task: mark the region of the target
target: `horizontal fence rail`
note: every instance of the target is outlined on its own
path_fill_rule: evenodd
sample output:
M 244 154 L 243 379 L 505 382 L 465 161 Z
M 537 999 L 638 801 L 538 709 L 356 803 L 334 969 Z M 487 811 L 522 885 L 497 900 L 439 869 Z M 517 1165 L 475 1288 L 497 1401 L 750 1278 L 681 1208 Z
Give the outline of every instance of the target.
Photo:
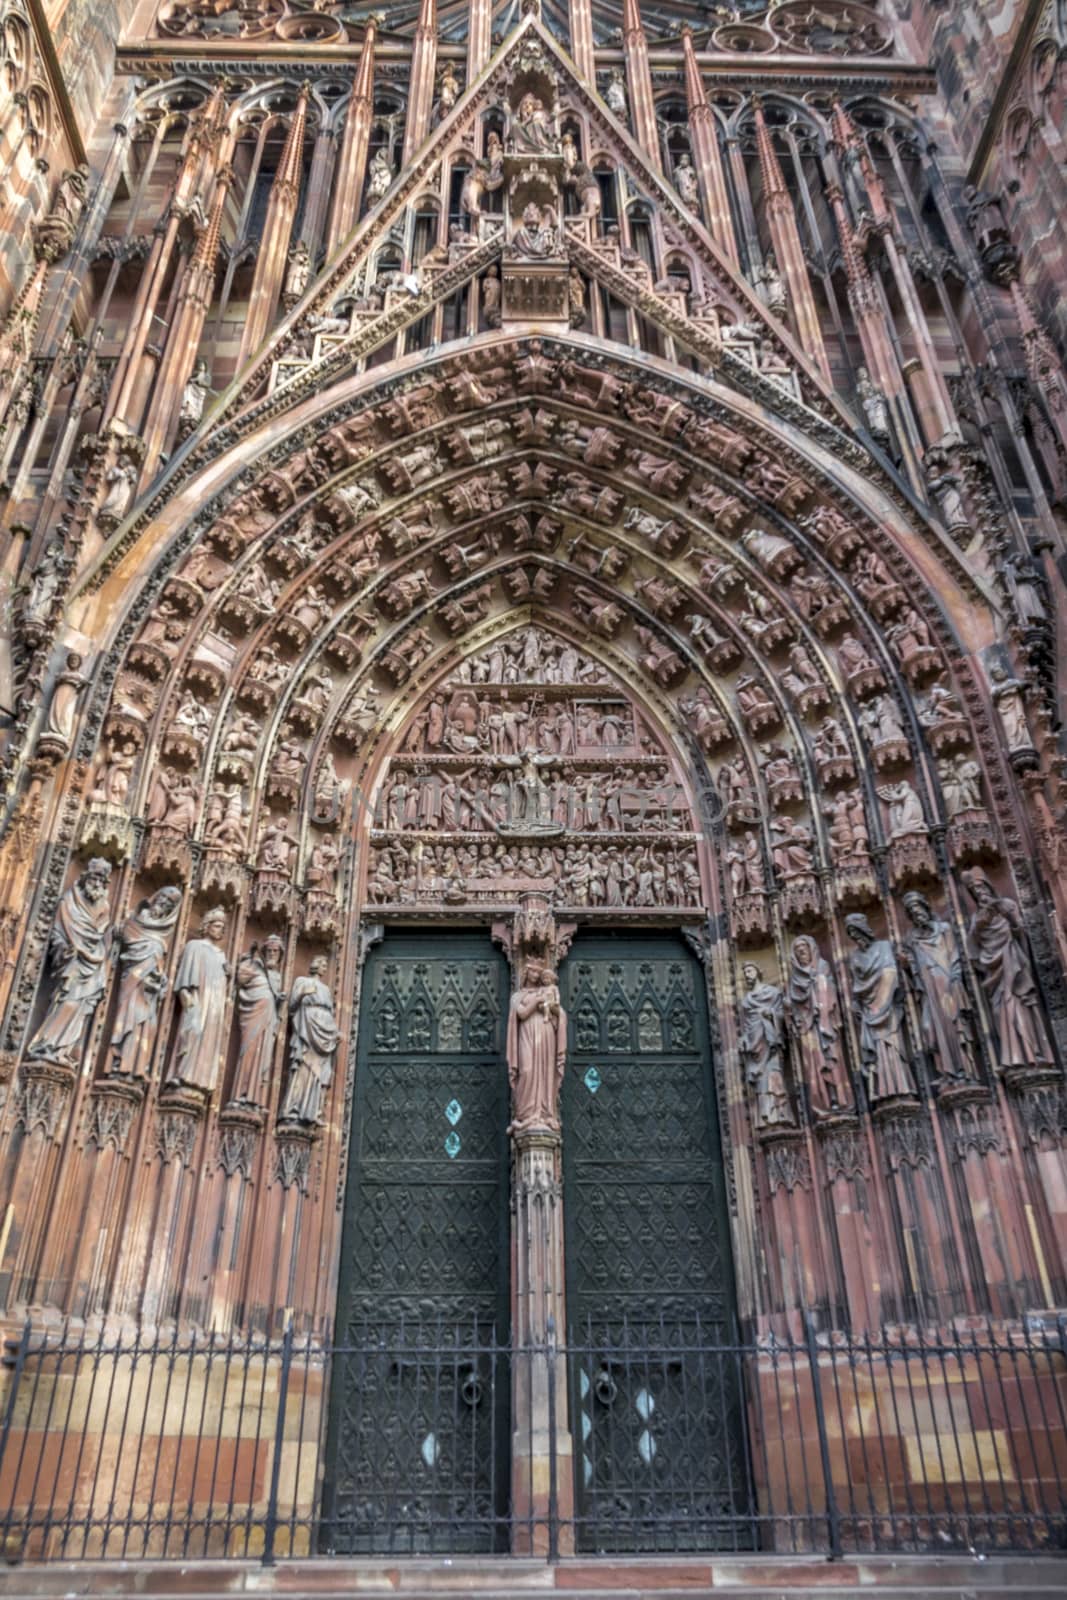
M 503 1553 L 557 1557 L 574 1552 L 915 1552 L 1067 1550 L 1067 1347 L 1061 1332 L 974 1333 L 931 1339 L 807 1334 L 795 1340 L 727 1341 L 692 1323 L 576 1328 L 567 1342 L 515 1347 L 485 1324 L 412 1323 L 360 1329 L 342 1344 L 287 1334 L 279 1340 L 181 1336 L 154 1339 L 25 1332 L 6 1346 L 0 1385 L 0 1539 L 7 1560 L 309 1556 L 313 1555 Z

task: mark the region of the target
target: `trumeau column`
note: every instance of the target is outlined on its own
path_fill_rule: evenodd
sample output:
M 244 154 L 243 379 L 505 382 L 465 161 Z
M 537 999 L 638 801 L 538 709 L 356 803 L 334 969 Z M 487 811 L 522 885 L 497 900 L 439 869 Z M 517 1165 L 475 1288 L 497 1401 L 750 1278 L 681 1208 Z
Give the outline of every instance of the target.
M 647 40 L 641 19 L 638 0 L 623 0 L 623 40 L 634 133 L 653 166 L 659 171 L 662 167 L 653 95 Z
M 402 161 L 406 167 L 428 134 L 433 99 L 436 60 L 436 0 L 420 0 L 419 18 L 415 33 L 411 59 L 408 103 Z
M 787 189 L 758 98 L 754 97 L 753 104 L 757 144 L 764 189 L 764 199 L 777 262 L 786 283 L 798 340 L 821 374 L 829 381 L 830 376 L 819 317 L 815 305 L 791 199 Z
M 686 96 L 694 155 L 708 230 L 734 267 L 739 269 L 737 246 L 713 112 L 708 102 L 696 58 L 691 29 L 687 25 L 682 32 L 685 67 Z
M 372 17 L 367 25 L 358 67 L 345 120 L 340 152 L 335 173 L 333 198 L 326 235 L 326 258 L 330 258 L 357 223 L 365 178 L 373 107 L 374 49 L 377 25 Z
M 527 893 L 512 923 L 494 925 L 494 937 L 507 949 L 514 973 L 507 1037 L 508 1070 L 512 1088 L 513 1212 L 513 1416 L 514 1420 L 513 1487 L 516 1527 L 515 1554 L 544 1555 L 548 1550 L 548 1492 L 551 1456 L 556 1458 L 555 1478 L 561 1501 L 570 1494 L 572 1445 L 568 1422 L 565 1354 L 556 1352 L 566 1335 L 563 1232 L 562 1149 L 559 1102 L 565 1056 L 567 1019 L 561 1008 L 555 968 L 572 941 L 574 924 L 556 925 L 547 895 Z M 558 1512 L 565 1522 L 570 1511 L 561 1502 Z

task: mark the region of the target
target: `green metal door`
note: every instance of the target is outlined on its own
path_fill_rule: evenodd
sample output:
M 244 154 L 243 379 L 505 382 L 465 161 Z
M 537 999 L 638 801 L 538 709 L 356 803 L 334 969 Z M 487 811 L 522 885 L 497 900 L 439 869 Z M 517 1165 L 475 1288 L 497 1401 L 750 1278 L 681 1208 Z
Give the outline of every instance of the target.
M 506 1548 L 508 1405 L 508 1086 L 504 1047 L 508 994 L 508 967 L 486 935 L 389 936 L 368 957 L 363 986 L 331 1390 L 323 1544 L 334 1551 L 469 1552 Z
M 730 1345 L 734 1318 L 728 1218 L 716 1115 L 703 978 L 700 967 L 679 938 L 668 935 L 576 939 L 561 978 L 569 1023 L 569 1048 L 563 1092 L 567 1289 L 578 1546 L 582 1550 L 639 1551 L 740 1548 L 748 1539 L 739 1510 L 748 1500 L 739 1375 Z

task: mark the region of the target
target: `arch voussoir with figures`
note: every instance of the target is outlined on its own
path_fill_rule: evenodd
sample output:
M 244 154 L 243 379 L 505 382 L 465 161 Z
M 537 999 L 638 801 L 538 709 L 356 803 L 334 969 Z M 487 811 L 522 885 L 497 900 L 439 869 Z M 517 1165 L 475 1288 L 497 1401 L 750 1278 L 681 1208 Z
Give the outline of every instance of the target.
M 93 1075 L 63 1103 L 64 1127 L 88 1127 L 121 1092 L 143 1150 L 165 1164 L 175 1145 L 214 1198 L 190 1213 L 179 1193 L 153 1213 L 128 1183 L 135 1227 L 92 1245 L 42 1284 L 47 1239 L 22 1240 L 14 1276 L 72 1309 L 91 1299 L 128 1313 L 164 1305 L 198 1320 L 210 1313 L 217 1229 L 224 1228 L 249 1316 L 298 1301 L 310 1322 L 329 1313 L 332 1289 L 308 1267 L 308 1239 L 335 1261 L 339 1235 L 329 1195 L 342 1187 L 366 930 L 378 924 L 488 926 L 535 895 L 562 926 L 682 928 L 702 954 L 720 1046 L 717 1085 L 731 1180 L 740 1305 L 786 1305 L 794 1289 L 783 1257 L 755 1271 L 757 1227 L 790 1228 L 778 1212 L 793 1190 L 778 1179 L 812 1159 L 792 1094 L 751 1056 L 745 998 L 764 969 L 814 945 L 840 995 L 833 1063 L 810 1057 L 810 1125 L 862 1147 L 856 1080 L 874 1113 L 911 1129 L 923 1111 L 911 1065 L 880 1082 L 847 1018 L 847 917 L 908 932 L 904 894 L 929 895 L 948 869 L 956 916 L 966 915 L 961 873 L 997 869 L 1016 826 L 1003 804 L 1005 759 L 1026 760 L 1026 723 L 1013 716 L 1011 679 L 997 681 L 992 602 L 956 548 L 843 459 L 831 477 L 799 430 L 742 397 L 596 354 L 579 338 L 492 335 L 458 355 L 350 379 L 265 431 L 258 458 L 180 486 L 130 549 L 120 529 L 83 588 L 78 614 L 87 629 L 136 567 L 151 574 L 125 603 L 67 783 L 75 834 L 55 870 L 71 879 L 89 854 L 107 861 L 123 908 L 172 885 L 183 897 L 165 958 L 173 963 L 217 907 L 216 943 L 235 969 L 270 944 L 280 989 L 313 978 L 328 989 L 338 1032 L 333 1075 L 310 1094 L 274 1036 L 272 1066 L 254 1080 L 241 1070 L 238 1018 L 206 1096 L 175 1067 L 174 1029 L 159 1028 L 144 1091 L 115 1079 L 105 1007 L 95 1022 Z M 236 1176 L 302 1248 L 280 1260 L 232 1213 L 225 1187 Z M 18 1051 L 42 1024 L 36 970 L 23 960 L 5 1044 Z M 955 1083 L 973 1105 L 983 1066 L 978 1034 Z M 84 1169 L 69 1170 L 56 1225 L 84 1203 Z M 901 1202 L 888 1179 L 872 1202 L 889 1212 Z

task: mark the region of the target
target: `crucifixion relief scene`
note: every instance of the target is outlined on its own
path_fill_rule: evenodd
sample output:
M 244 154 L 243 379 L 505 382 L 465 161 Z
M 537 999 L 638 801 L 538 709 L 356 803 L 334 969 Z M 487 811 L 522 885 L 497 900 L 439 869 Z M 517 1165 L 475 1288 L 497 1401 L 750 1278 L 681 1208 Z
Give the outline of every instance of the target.
M 1067 11 L 1050 0 L 737 0 L 403 0 L 387 10 L 355 0 L 0 0 L 0 1554 L 0 1596 L 69 1594 L 380 1593 L 550 1585 L 577 1593 L 819 1591 L 828 1557 L 838 1598 L 909 1579 L 909 1595 L 1053 1593 L 1067 1570 L 1067 751 L 1061 713 L 1067 640 Z

